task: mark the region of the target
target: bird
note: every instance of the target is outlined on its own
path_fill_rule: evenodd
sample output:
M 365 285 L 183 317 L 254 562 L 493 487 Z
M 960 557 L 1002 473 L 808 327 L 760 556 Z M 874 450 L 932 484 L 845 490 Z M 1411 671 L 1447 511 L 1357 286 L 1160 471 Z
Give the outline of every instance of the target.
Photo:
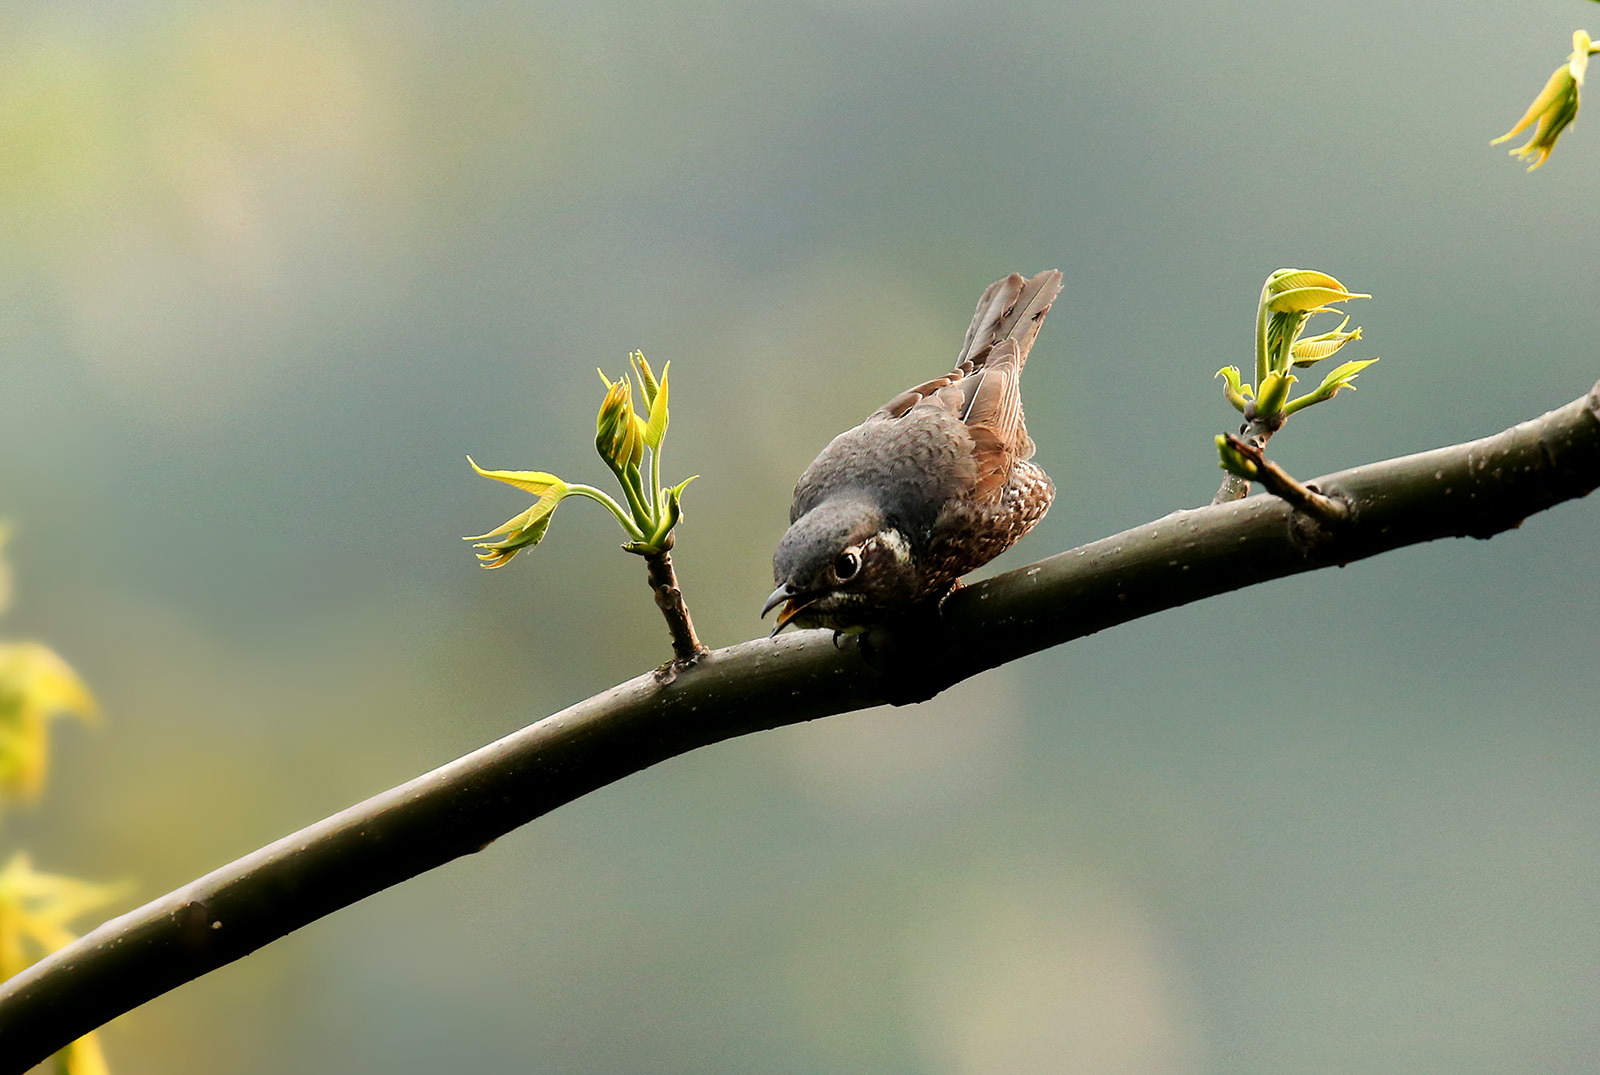
M 774 554 L 774 588 L 761 615 L 781 606 L 772 635 L 790 625 L 856 632 L 924 606 L 938 607 L 965 575 L 1008 549 L 1044 517 L 1056 491 L 1050 477 L 1030 460 L 1035 448 L 1024 423 L 1019 380 L 1041 324 L 1062 287 L 1060 271 L 1048 270 L 1028 279 L 1013 273 L 984 290 L 952 372 L 898 394 L 856 426 L 834 438 L 802 474 L 795 486 L 788 527 Z

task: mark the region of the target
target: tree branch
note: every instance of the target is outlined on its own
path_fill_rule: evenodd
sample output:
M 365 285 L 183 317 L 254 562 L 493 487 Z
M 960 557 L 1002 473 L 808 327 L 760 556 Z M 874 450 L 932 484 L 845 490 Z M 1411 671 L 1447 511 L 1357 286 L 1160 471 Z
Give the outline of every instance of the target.
M 1246 422 L 1241 426 L 1238 437 L 1243 443 L 1257 450 L 1262 450 L 1270 439 L 1286 423 L 1282 413 L 1274 415 L 1274 421 L 1267 421 L 1248 415 Z M 1243 499 L 1250 494 L 1250 482 L 1230 472 L 1225 475 L 1211 503 L 1215 505 Z
M 674 659 L 657 671 L 658 677 L 671 678 L 709 652 L 697 636 L 677 579 L 670 555 L 671 537 L 669 533 L 668 549 L 646 556 L 649 581 L 655 596 L 655 600 L 668 625 L 674 652 Z
M 1337 526 L 1347 518 L 1348 510 L 1342 501 L 1324 495 L 1315 489 L 1299 482 L 1276 463 L 1266 458 L 1261 448 L 1246 442 L 1231 434 L 1223 434 L 1225 441 L 1229 448 L 1243 456 L 1254 465 L 1258 473 L 1258 480 L 1267 492 L 1284 500 L 1297 510 L 1311 515 L 1324 525 Z
M 671 680 L 644 674 L 270 845 L 104 925 L 0 986 L 0 1075 L 19 1074 L 76 1037 L 147 1000 L 244 955 L 326 914 L 488 844 L 502 834 L 582 795 L 680 753 L 740 735 L 878 704 L 921 700 L 983 670 L 1129 620 L 1242 587 L 1443 537 L 1488 537 L 1518 525 L 1525 517 L 1600 486 L 1600 384 L 1587 397 L 1489 438 L 1356 468 L 1317 479 L 1318 489 L 1351 505 L 1348 519 L 1333 530 L 1275 497 L 1261 496 L 1184 511 L 959 590 L 934 620 L 880 627 L 838 646 L 827 630 L 794 633 L 712 651 Z

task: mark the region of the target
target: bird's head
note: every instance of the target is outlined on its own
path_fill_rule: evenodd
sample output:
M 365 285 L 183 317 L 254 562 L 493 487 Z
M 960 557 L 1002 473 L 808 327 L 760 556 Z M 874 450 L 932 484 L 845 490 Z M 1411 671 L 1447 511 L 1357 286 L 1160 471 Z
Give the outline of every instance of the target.
M 789 624 L 838 628 L 860 627 L 873 621 L 877 610 L 902 604 L 918 594 L 917 568 L 909 541 L 870 502 L 855 498 L 833 498 L 820 503 L 793 522 L 779 544 L 774 559 L 774 575 L 777 586 L 764 605 L 762 615 L 781 605 L 773 634 Z

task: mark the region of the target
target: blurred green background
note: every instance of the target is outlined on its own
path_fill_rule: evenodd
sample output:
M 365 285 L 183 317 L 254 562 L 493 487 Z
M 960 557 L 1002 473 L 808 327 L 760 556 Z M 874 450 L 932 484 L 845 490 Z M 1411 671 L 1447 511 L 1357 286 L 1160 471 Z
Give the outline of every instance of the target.
M 1492 432 L 1578 396 L 1600 376 L 1593 329 L 1600 130 L 1585 116 L 1534 176 L 1487 143 L 1520 115 L 1595 9 L 1590 3 L 979 3 L 960 0 L 802 0 L 790 3 L 52 2 L 0 6 L 0 513 L 17 523 L 18 600 L 3 629 L 57 646 L 102 697 L 104 728 L 65 727 L 45 801 L 5 821 L 43 870 L 137 881 L 141 900 L 661 661 L 669 649 L 638 564 L 594 505 L 565 506 L 543 547 L 487 574 L 460 540 L 523 510 L 526 497 L 471 475 L 464 458 L 595 481 L 596 364 L 616 375 L 632 347 L 674 365 L 668 476 L 694 474 L 676 560 L 699 627 L 712 646 L 754 637 L 794 479 L 825 441 L 902 387 L 946 370 L 981 288 L 1005 272 L 1061 267 L 1067 283 L 1030 364 L 1027 406 L 1041 461 L 1062 488 L 1054 512 L 1000 569 L 1208 500 L 1220 477 L 1209 438 L 1236 421 L 1211 373 L 1246 361 L 1259 282 L 1281 264 L 1322 269 L 1377 297 L 1352 309 L 1367 336 L 1347 357 L 1383 356 L 1355 394 L 1295 421 L 1274 455 L 1303 477 Z M 117 1074 L 309 1071 L 1193 1073 L 1592 1071 L 1600 1046 L 1600 714 L 1596 699 L 1599 505 L 1563 506 L 1492 542 L 1448 542 L 1215 600 L 1030 658 L 913 708 L 848 715 L 706 749 L 588 797 L 464 860 L 347 910 L 112 1024 L 105 1044 Z

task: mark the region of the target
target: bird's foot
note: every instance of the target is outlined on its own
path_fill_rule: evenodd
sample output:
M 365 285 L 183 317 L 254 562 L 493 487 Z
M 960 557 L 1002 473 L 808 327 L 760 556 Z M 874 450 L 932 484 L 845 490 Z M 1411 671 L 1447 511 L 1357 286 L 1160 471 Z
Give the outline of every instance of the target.
M 937 600 L 935 606 L 938 613 L 942 616 L 945 604 L 955 593 L 964 588 L 963 582 L 959 579 L 952 583 L 948 590 L 941 596 Z

